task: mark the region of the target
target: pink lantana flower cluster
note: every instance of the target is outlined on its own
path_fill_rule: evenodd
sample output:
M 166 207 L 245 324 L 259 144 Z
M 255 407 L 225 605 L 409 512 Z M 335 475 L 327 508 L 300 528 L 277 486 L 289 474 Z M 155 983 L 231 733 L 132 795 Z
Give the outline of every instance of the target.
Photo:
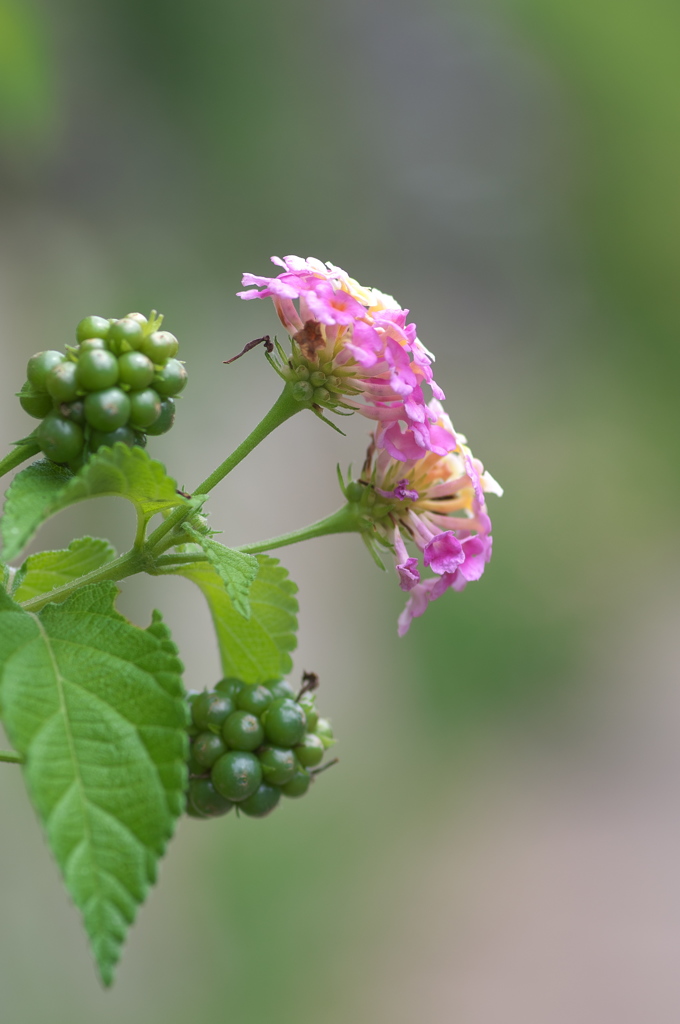
M 400 587 L 410 594 L 398 624 L 399 635 L 405 635 L 413 619 L 423 614 L 429 603 L 450 589 L 461 591 L 471 582 L 480 578 L 491 556 L 492 547 L 491 524 L 486 505 L 486 493 L 502 494 L 502 489 L 466 445 L 462 434 L 455 435 L 451 422 L 438 401 L 428 403 L 436 425 L 456 438 L 454 450 L 443 455 L 430 451 L 425 456 L 404 461 L 398 460 L 373 437 L 359 482 L 372 492 L 370 500 L 361 504 L 372 506 L 371 522 L 376 540 L 393 551 Z M 409 556 L 404 540 L 412 541 L 420 557 Z M 422 574 L 426 567 L 435 575 L 424 579 Z
M 299 403 L 320 415 L 323 408 L 345 415 L 357 411 L 376 423 L 360 480 L 341 483 L 358 530 L 379 563 L 378 547 L 392 551 L 400 586 L 410 596 L 399 619 L 398 634 L 405 635 L 413 619 L 423 614 L 429 603 L 450 589 L 459 591 L 482 576 L 492 552 L 491 522 L 486 507 L 486 493 L 502 494 L 502 489 L 469 450 L 464 436 L 456 433 L 440 402 L 445 398 L 432 373 L 433 356 L 418 339 L 415 324 L 408 323 L 408 313 L 389 295 L 361 285 L 332 263 L 292 256 L 271 259 L 283 271 L 273 278 L 244 274 L 242 282 L 249 289 L 238 293 L 243 300 L 270 297 L 293 345 L 290 356 L 276 342 L 278 359 L 268 357 Z M 409 556 L 407 541 L 418 553 Z M 423 387 L 428 386 L 433 397 L 427 399 Z
M 271 261 L 284 269 L 275 278 L 244 274 L 242 284 L 254 288 L 237 293 L 244 299 L 271 297 L 281 322 L 291 338 L 292 350 L 290 357 L 278 346 L 279 361 L 273 364 L 282 377 L 293 384 L 295 397 L 316 410 L 326 409 L 347 414 L 357 411 L 376 422 L 376 443 L 398 461 L 411 460 L 432 452 L 442 456 L 455 448 L 455 437 L 436 418 L 422 388 L 427 385 L 436 399 L 443 400 L 444 394 L 432 377 L 433 356 L 418 339 L 415 324 L 407 323 L 408 313 L 391 296 L 359 284 L 334 264 L 290 256 L 282 260 L 274 256 Z

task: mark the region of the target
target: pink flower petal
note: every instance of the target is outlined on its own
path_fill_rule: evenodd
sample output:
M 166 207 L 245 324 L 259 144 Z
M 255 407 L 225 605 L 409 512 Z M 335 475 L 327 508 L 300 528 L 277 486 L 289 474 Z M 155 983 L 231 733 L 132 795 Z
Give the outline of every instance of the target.
M 427 608 L 430 599 L 430 594 L 433 584 L 437 581 L 431 580 L 427 580 L 416 585 L 411 592 L 405 608 L 399 617 L 398 622 L 398 634 L 400 637 L 404 636 L 410 627 L 413 618 L 422 616 Z
M 440 575 L 455 572 L 465 559 L 464 547 L 451 531 L 447 531 L 435 536 L 428 544 L 424 550 L 423 555 L 424 564 L 432 568 L 434 572 Z

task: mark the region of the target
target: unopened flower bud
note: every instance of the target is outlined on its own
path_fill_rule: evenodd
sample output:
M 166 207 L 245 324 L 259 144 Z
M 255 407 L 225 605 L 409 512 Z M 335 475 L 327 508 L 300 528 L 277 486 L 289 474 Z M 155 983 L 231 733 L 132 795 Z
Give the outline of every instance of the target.
M 299 381 L 292 387 L 292 394 L 295 399 L 300 402 L 305 402 L 309 401 L 314 393 L 314 390 L 310 384 L 306 381 Z
M 309 372 L 308 368 L 303 365 L 299 365 L 296 369 L 296 376 L 302 380 L 305 380 L 309 378 Z
M 309 379 L 311 384 L 315 387 L 319 387 L 326 383 L 326 374 L 320 371 L 314 371 L 311 375 Z
M 330 392 L 326 388 L 320 387 L 314 390 L 313 395 L 314 402 L 318 404 L 322 404 L 326 402 L 330 399 Z

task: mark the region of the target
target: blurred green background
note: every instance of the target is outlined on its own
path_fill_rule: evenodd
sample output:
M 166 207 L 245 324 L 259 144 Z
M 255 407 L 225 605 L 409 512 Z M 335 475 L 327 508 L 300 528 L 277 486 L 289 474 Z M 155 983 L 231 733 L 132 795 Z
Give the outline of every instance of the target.
M 80 316 L 157 307 L 180 340 L 191 378 L 174 431 L 151 446 L 181 483 L 192 487 L 253 426 L 277 394 L 277 382 L 258 353 L 227 368 L 221 361 L 277 324 L 270 306 L 236 300 L 241 272 L 268 273 L 270 254 L 315 255 L 398 297 L 436 357 L 451 417 L 507 492 L 492 504 L 496 554 L 482 582 L 436 603 L 401 642 L 395 633 L 402 597 L 391 575 L 379 574 L 354 536 L 314 542 L 282 553 L 301 590 L 301 630 L 295 670 L 314 669 L 322 678 L 320 701 L 339 733 L 341 762 L 304 802 L 287 804 L 267 821 L 182 822 L 156 888 L 132 932 L 113 992 L 98 989 L 75 910 L 69 907 L 14 768 L 2 767 L 0 870 L 0 1019 L 8 1024 L 221 1021 L 237 1024 L 412 1024 L 666 1023 L 679 1020 L 680 700 L 678 696 L 677 402 L 680 323 L 680 8 L 664 0 L 487 0 L 250 1 L 180 0 L 0 0 L 1 420 L 6 445 L 30 425 L 13 397 L 33 351 L 67 344 Z M 359 463 L 366 442 L 367 422 L 355 416 L 345 439 L 300 416 L 271 438 L 221 486 L 210 505 L 226 542 L 243 543 L 296 527 L 338 506 L 335 463 Z M 141 624 L 160 606 L 181 646 L 189 688 L 210 685 L 218 672 L 208 615 L 188 583 L 126 582 L 120 607 Z M 65 512 L 41 532 L 40 545 L 66 543 L 75 529 L 111 535 L 122 549 L 131 535 L 131 513 L 113 501 Z

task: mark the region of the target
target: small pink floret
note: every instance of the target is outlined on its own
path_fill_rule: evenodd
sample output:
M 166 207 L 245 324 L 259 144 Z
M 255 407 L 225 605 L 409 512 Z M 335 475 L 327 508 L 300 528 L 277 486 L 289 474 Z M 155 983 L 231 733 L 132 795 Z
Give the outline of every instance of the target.
M 405 562 L 395 565 L 399 578 L 401 590 L 410 591 L 414 586 L 420 582 L 420 574 L 418 566 L 418 558 L 408 557 Z
M 438 399 L 444 394 L 433 380 L 430 355 L 418 338 L 415 324 L 407 323 L 408 310 L 400 308 L 391 297 L 358 287 L 342 269 L 315 259 L 289 255 L 284 258 L 272 257 L 272 262 L 282 269 L 276 277 L 243 274 L 243 286 L 252 289 L 236 293 L 244 299 L 272 297 L 282 323 L 292 337 L 310 319 L 321 325 L 327 349 L 326 357 L 345 369 L 355 364 L 355 377 L 346 377 L 350 387 L 354 379 L 363 396 L 356 407 L 367 416 L 375 419 L 374 409 L 386 400 L 393 405 L 388 418 L 402 424 L 409 436 L 400 439 L 394 431 L 385 439 L 393 457 L 403 461 L 423 456 L 430 450 L 437 452 L 450 450 L 440 436 L 425 426 L 428 414 L 422 385 L 427 384 Z M 371 380 L 367 380 L 366 370 L 372 370 Z
M 440 575 L 455 572 L 461 563 L 465 562 L 465 555 L 462 543 L 455 536 L 450 530 L 436 536 L 428 543 L 423 552 L 423 560 L 425 565 L 432 568 L 434 572 Z

